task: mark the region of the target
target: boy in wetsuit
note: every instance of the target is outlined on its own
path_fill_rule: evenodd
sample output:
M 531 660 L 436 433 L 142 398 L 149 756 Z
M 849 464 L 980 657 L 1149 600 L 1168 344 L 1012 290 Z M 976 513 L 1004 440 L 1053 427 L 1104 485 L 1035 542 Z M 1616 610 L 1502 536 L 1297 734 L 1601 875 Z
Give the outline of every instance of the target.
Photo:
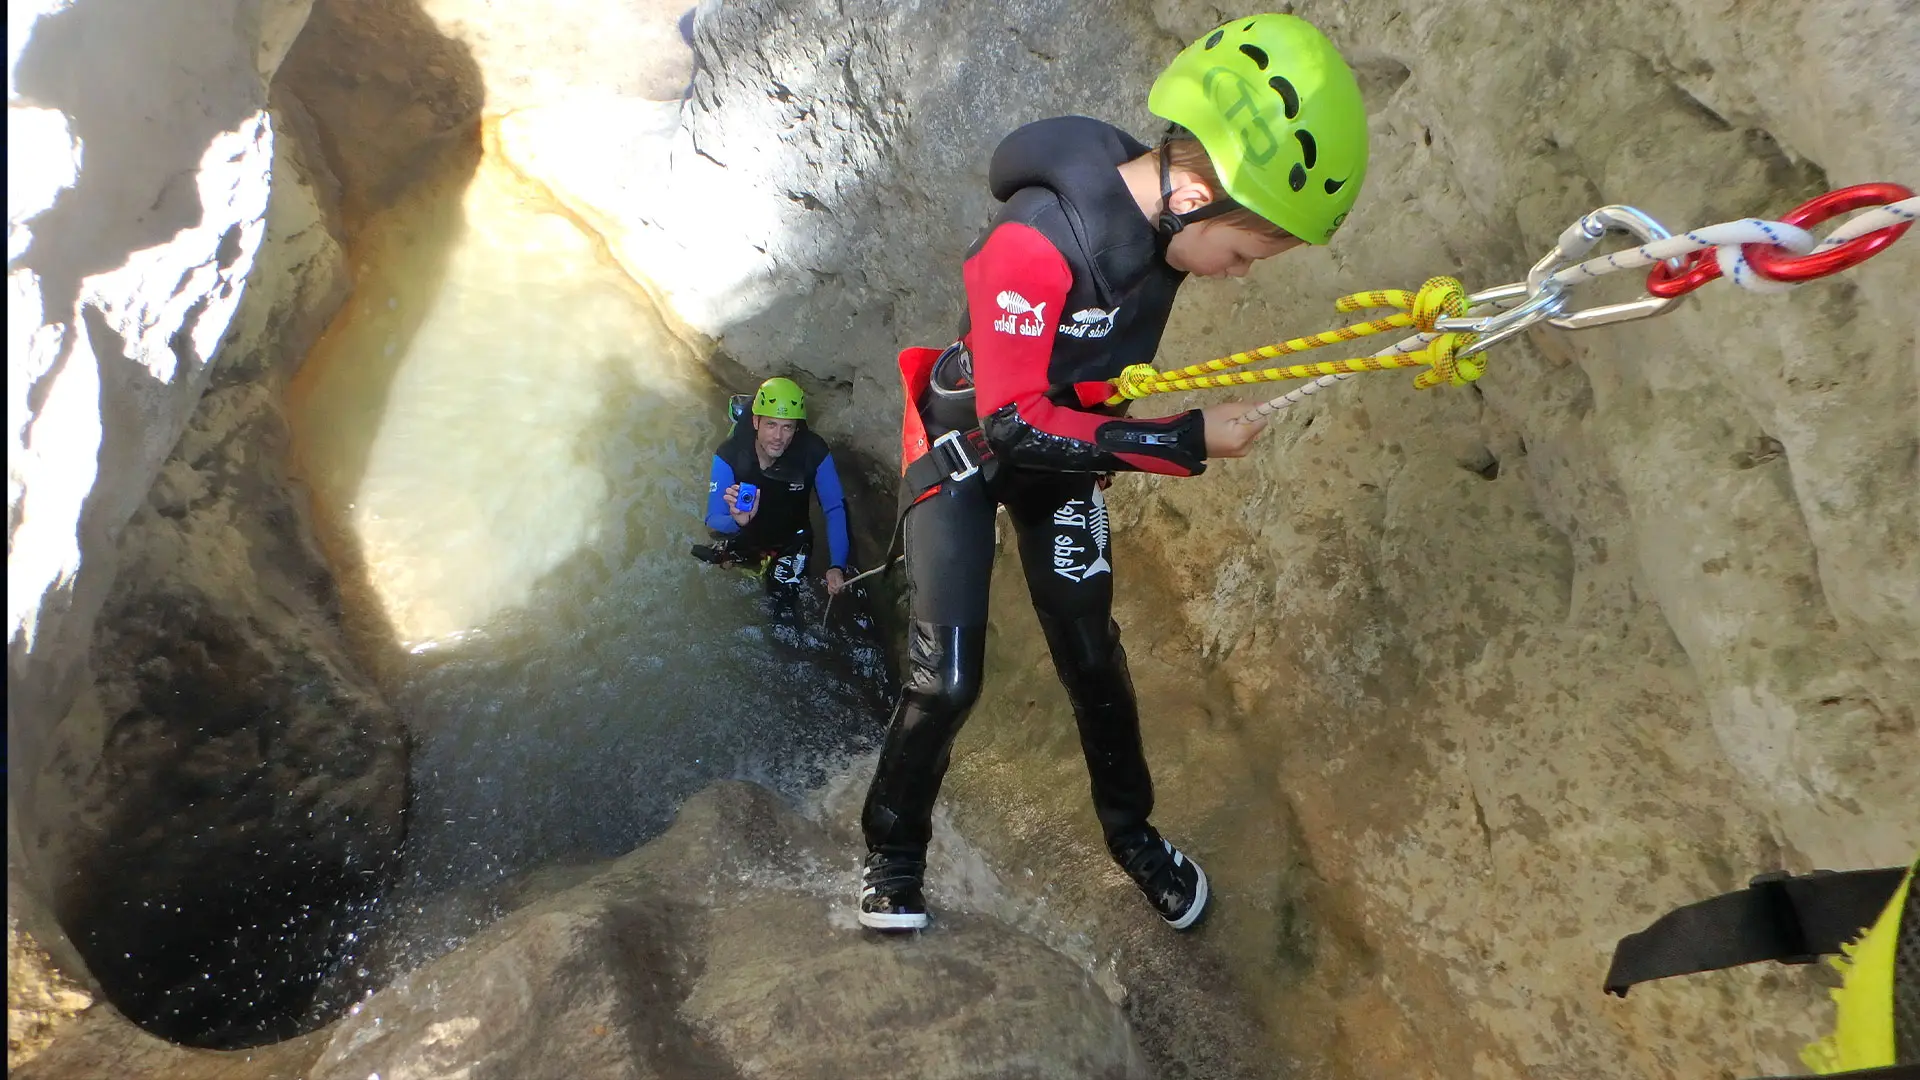
M 862 812 L 868 855 L 858 902 L 858 921 L 878 931 L 915 930 L 929 922 L 921 887 L 933 807 L 955 737 L 981 687 L 996 506 L 1008 509 L 1027 584 L 1056 668 L 1070 699 L 1091 778 L 1093 803 L 1111 853 L 1172 928 L 1191 928 L 1207 908 L 1206 874 L 1150 824 L 1153 794 L 1130 677 L 1111 610 L 1114 577 L 1103 476 L 1119 469 L 1197 476 L 1209 457 L 1242 457 L 1266 424 L 1240 419 L 1252 406 L 1231 402 L 1156 419 L 1131 419 L 1103 404 L 1123 367 L 1153 360 L 1177 289 L 1188 274 L 1242 277 L 1253 263 L 1305 243 L 1325 244 L 1344 220 L 1362 184 L 1367 154 L 1366 119 L 1355 76 L 1328 39 L 1301 18 L 1270 13 L 1225 23 L 1180 53 L 1150 90 L 1149 108 L 1174 126 L 1155 149 L 1096 119 L 1067 117 L 1032 123 L 1008 136 L 994 153 L 988 181 L 1003 206 L 962 267 L 967 304 L 958 341 L 944 350 L 908 349 L 900 357 L 908 398 L 903 435 L 903 528 L 911 593 L 910 666 Z

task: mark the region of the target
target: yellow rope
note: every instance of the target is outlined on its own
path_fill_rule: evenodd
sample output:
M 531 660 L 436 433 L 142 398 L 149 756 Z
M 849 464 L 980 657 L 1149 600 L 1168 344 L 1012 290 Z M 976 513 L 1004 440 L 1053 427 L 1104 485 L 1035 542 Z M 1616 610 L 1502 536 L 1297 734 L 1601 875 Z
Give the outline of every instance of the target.
M 1335 309 L 1344 313 L 1376 308 L 1400 308 L 1401 313 L 1231 355 L 1163 373 L 1146 364 L 1128 366 L 1113 382 L 1116 391 L 1105 403 L 1111 405 L 1157 393 L 1299 379 L 1321 376 L 1424 366 L 1430 368 L 1415 379 L 1416 388 L 1426 389 L 1444 382 L 1462 386 L 1479 378 L 1485 368 L 1484 353 L 1460 361 L 1455 354 L 1476 339 L 1476 334 L 1444 333 L 1419 350 L 1404 354 L 1309 363 L 1251 371 L 1227 371 L 1255 360 L 1271 359 L 1397 329 L 1415 328 L 1431 333 L 1440 317 L 1467 313 L 1467 292 L 1456 278 L 1438 277 L 1427 280 L 1417 294 L 1403 290 L 1376 290 L 1342 296 L 1335 301 Z

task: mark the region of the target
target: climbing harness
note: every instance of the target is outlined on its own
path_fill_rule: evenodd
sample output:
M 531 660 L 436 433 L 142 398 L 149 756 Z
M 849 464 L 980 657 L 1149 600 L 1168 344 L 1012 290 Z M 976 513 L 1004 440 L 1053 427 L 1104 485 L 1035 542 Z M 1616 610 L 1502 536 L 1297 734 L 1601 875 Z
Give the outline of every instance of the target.
M 1618 204 L 1598 208 L 1567 227 L 1552 250 L 1532 267 L 1526 279 L 1471 294 L 1454 278 L 1432 277 L 1419 291 L 1379 290 L 1339 297 L 1334 306 L 1341 313 L 1395 307 L 1395 314 L 1169 371 L 1133 364 L 1112 380 L 1108 406 L 1157 393 L 1277 381 L 1314 380 L 1249 410 L 1242 419 L 1253 423 L 1360 372 L 1422 367 L 1415 388 L 1469 384 L 1484 375 L 1486 350 L 1540 324 L 1572 331 L 1650 317 L 1668 311 L 1685 295 L 1721 275 L 1754 292 L 1776 293 L 1859 264 L 1898 240 L 1920 215 L 1920 201 L 1909 188 L 1893 183 L 1869 183 L 1828 192 L 1795 208 L 1776 221 L 1748 217 L 1674 235 L 1644 211 Z M 1368 356 L 1246 371 L 1235 368 L 1399 329 L 1418 332 Z M 1570 306 L 1574 288 L 1612 273 L 1649 267 L 1646 295 L 1628 302 L 1577 309 Z M 1589 253 L 1609 234 L 1631 234 L 1640 245 L 1591 258 Z M 1853 211 L 1862 211 L 1820 240 L 1808 228 Z
M 805 558 L 790 552 L 785 554 L 779 550 L 765 551 L 758 554 L 745 554 L 737 551 L 729 544 L 718 542 L 711 545 L 692 545 L 689 554 L 696 559 L 724 569 L 735 570 L 752 579 L 763 580 L 770 578 L 777 584 L 794 585 L 800 581 L 804 570 Z
M 1919 862 L 1910 866 L 1840 872 L 1817 870 L 1801 877 L 1775 871 L 1752 878 L 1748 887 L 1677 908 L 1618 943 L 1604 983 L 1605 992 L 1625 998 L 1630 988 L 1642 982 L 1769 961 L 1808 965 L 1823 955 L 1845 954 L 1829 962 L 1844 975 L 1843 985 L 1831 993 L 1838 1007 L 1834 1032 L 1805 1048 L 1801 1060 L 1818 1075 L 1880 1080 L 1920 1078 L 1920 895 L 1911 884 Z

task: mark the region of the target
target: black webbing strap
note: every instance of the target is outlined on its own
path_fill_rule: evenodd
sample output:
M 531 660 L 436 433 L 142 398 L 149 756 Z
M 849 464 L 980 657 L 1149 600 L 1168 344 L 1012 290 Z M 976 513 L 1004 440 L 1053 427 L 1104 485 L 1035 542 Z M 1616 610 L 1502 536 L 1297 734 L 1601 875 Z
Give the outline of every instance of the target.
M 1880 1067 L 1827 1074 L 1840 1080 L 1920 1080 L 1920 1064 L 1898 1064 Z M 1821 1080 L 1821 1077 L 1811 1074 L 1797 1074 L 1792 1076 L 1782 1076 L 1755 1078 L 1755 1080 Z
M 1904 878 L 1906 867 L 1841 872 L 1819 871 L 1798 878 L 1779 871 L 1754 877 L 1747 888 L 1675 909 L 1617 944 L 1605 982 L 1605 992 L 1625 998 L 1629 988 L 1641 982 L 1771 960 L 1789 964 L 1810 963 L 1820 955 L 1833 953 L 1873 924 Z
M 987 471 L 994 460 L 994 455 L 980 429 L 975 427 L 960 431 L 951 431 L 934 439 L 928 452 L 909 464 L 904 471 L 901 503 L 903 511 L 932 489 L 950 482 L 961 482 Z
M 903 474 L 894 528 L 882 559 L 889 568 L 903 538 L 906 513 L 923 498 L 942 485 L 967 481 L 977 476 L 983 481 L 991 478 L 997 468 L 995 457 L 979 427 L 961 431 L 952 431 L 935 439 L 929 452 L 908 464 Z

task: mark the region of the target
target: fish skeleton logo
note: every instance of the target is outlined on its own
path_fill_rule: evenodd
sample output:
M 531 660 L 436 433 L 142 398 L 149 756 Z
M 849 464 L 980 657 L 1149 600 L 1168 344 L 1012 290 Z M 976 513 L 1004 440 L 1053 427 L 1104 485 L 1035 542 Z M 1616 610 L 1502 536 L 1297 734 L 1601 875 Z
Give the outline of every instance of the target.
M 1079 537 L 1068 531 L 1057 532 L 1053 544 L 1052 560 L 1054 573 L 1071 581 L 1086 581 L 1098 574 L 1111 574 L 1111 567 L 1106 555 L 1109 550 L 1109 523 L 1102 493 L 1096 489 L 1089 500 L 1072 499 L 1053 513 L 1052 522 L 1063 530 L 1072 529 L 1081 531 Z
M 1093 307 L 1074 312 L 1069 317 L 1070 322 L 1060 324 L 1057 328 L 1059 333 L 1076 338 L 1102 338 L 1111 333 L 1119 308 L 1109 309 Z
M 998 293 L 996 300 L 997 304 L 1005 314 L 995 319 L 992 325 L 995 330 L 1015 336 L 1036 337 L 1042 336 L 1045 331 L 1045 302 L 1035 306 L 1019 293 L 1009 290 Z

